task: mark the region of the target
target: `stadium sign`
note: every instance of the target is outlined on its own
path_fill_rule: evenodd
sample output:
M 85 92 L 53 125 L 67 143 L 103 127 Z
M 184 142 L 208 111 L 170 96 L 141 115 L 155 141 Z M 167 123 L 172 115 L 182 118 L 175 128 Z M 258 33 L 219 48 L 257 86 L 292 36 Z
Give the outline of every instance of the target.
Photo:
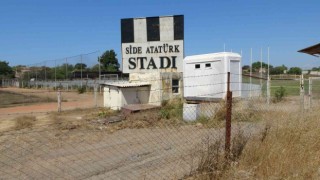
M 122 57 L 123 73 L 139 72 L 150 72 L 170 69 L 177 72 L 182 72 L 184 53 L 184 18 L 182 14 L 177 16 L 154 17 L 122 19 L 121 24 Z

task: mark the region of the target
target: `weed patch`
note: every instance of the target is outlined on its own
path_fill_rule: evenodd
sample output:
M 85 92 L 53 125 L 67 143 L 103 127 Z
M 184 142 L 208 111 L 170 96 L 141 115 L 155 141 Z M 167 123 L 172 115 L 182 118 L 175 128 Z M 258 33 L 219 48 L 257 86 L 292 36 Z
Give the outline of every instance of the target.
M 15 120 L 15 130 L 19 130 L 27 128 L 31 128 L 34 124 L 35 120 L 36 122 L 36 117 L 34 116 L 19 116 L 21 117 L 17 117 Z

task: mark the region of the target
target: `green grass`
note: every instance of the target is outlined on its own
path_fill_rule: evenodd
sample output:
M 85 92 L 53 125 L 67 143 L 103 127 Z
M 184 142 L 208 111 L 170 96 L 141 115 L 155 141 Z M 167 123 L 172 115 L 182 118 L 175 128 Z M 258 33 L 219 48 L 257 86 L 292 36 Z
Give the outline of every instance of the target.
M 300 94 L 300 80 L 272 80 L 270 81 L 271 89 L 271 96 L 273 96 L 275 95 L 275 91 L 281 87 L 281 86 L 285 88 L 286 94 L 286 96 L 299 96 Z M 320 79 L 318 80 L 313 80 L 312 83 L 312 94 L 314 98 L 320 99 Z M 306 80 L 304 82 L 304 88 L 305 94 L 308 94 L 309 90 L 309 82 L 310 81 Z M 265 94 L 266 96 L 267 86 L 267 82 L 266 80 L 262 80 L 263 87 L 262 88 L 263 94 Z M 260 79 L 256 78 L 252 78 L 251 80 L 252 84 L 260 84 Z M 245 76 L 243 76 L 242 81 L 244 83 L 250 83 L 250 78 Z

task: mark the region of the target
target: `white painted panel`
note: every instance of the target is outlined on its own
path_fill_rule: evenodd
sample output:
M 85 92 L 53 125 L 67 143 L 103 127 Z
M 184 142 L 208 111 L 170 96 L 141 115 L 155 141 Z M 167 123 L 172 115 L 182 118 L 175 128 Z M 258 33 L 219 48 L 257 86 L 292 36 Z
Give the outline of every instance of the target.
M 184 59 L 184 63 L 183 67 L 184 71 L 184 97 L 204 97 L 221 98 L 225 98 L 226 94 L 227 86 L 227 72 L 230 71 L 232 75 L 231 78 L 231 90 L 234 90 L 233 96 L 238 98 L 241 94 L 241 55 L 234 53 L 228 53 L 224 52 L 222 53 L 217 53 L 189 56 Z M 211 62 L 211 67 L 206 67 L 205 65 Z M 199 69 L 194 68 L 196 64 L 200 65 Z
M 140 43 L 122 43 L 122 53 L 123 73 L 133 73 L 135 72 L 140 73 L 165 71 L 182 72 L 183 65 L 184 47 L 183 40 L 176 41 L 159 41 Z M 161 67 L 161 62 L 163 63 Z
M 144 18 L 140 18 L 142 19 L 134 19 L 134 41 L 138 43 L 145 42 L 147 41 L 147 36 L 146 19 Z
M 173 17 L 161 17 L 159 18 L 160 28 L 160 41 L 173 41 L 174 39 L 174 22 Z
M 107 87 L 105 87 L 103 88 L 104 92 L 103 94 L 104 98 L 104 107 L 109 107 L 110 108 L 111 107 L 110 102 L 110 95 L 109 88 Z
M 110 108 L 114 110 L 120 110 L 121 108 L 121 98 L 120 93 L 117 88 L 118 87 L 110 87 L 110 103 L 111 107 Z

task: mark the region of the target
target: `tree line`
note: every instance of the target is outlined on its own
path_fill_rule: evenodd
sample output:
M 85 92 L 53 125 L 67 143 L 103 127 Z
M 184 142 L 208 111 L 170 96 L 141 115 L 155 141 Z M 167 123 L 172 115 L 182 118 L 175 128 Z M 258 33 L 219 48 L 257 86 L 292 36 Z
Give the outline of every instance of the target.
M 284 65 L 273 67 L 275 66 L 269 65 L 269 71 L 270 75 L 274 75 L 285 74 L 292 74 L 301 75 L 302 73 L 302 69 L 298 67 L 292 67 L 289 69 Z M 253 63 L 252 64 L 252 72 L 255 73 L 262 71 L 265 71 L 266 74 L 268 70 L 268 64 L 267 64 L 263 62 L 258 61 Z M 250 66 L 248 65 L 244 65 L 242 68 L 243 71 L 245 72 L 249 72 L 250 70 Z M 262 66 L 262 70 L 261 68 Z
M 74 78 L 71 76 L 75 72 L 97 72 L 95 73 L 102 72 L 118 72 L 120 67 L 115 51 L 111 49 L 104 52 L 97 60 L 97 64 L 89 68 L 86 63 L 78 63 L 74 65 L 65 63 L 54 67 L 42 66 L 34 66 L 28 67 L 24 65 L 18 65 L 13 67 L 9 66 L 9 62 L 0 60 L 0 78 L 13 78 L 17 76 L 21 79 L 25 80 L 29 80 L 33 78 L 36 78 L 40 80 L 52 80 L 56 79 L 58 80 Z

